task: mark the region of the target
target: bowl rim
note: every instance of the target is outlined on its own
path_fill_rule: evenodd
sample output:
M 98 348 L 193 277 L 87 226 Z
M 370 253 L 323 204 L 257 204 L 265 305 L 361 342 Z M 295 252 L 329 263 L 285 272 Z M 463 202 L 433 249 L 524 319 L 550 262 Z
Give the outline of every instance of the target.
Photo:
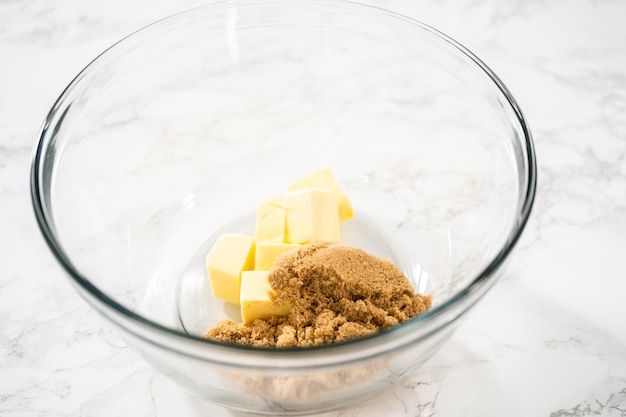
M 490 287 L 490 280 L 508 257 L 518 241 L 529 219 L 536 193 L 537 181 L 537 166 L 533 139 L 526 119 L 513 95 L 496 74 L 479 58 L 458 42 L 434 28 L 417 20 L 389 10 L 348 0 L 304 0 L 296 4 L 286 0 L 269 0 L 260 2 L 252 0 L 225 0 L 183 11 L 153 22 L 129 34 L 107 48 L 84 67 L 65 88 L 56 100 L 44 120 L 31 155 L 30 186 L 31 201 L 38 225 L 46 243 L 58 262 L 78 287 L 113 311 L 131 320 L 133 324 L 155 332 L 168 335 L 183 341 L 200 344 L 205 348 L 223 349 L 227 352 L 265 353 L 270 352 L 275 356 L 277 351 L 286 356 L 330 352 L 370 341 L 382 340 L 386 335 L 392 335 L 427 323 L 434 324 L 437 318 L 449 312 L 462 301 L 476 295 L 453 317 L 435 328 L 442 327 L 454 320 L 476 303 Z M 217 341 L 188 334 L 152 321 L 132 311 L 104 293 L 75 269 L 58 241 L 53 219 L 47 210 L 43 190 L 46 179 L 43 164 L 48 155 L 50 141 L 54 136 L 57 125 L 61 123 L 65 114 L 62 106 L 84 76 L 97 64 L 102 57 L 136 35 L 174 20 L 199 12 L 215 13 L 234 7 L 256 6 L 261 7 L 274 4 L 296 6 L 307 5 L 339 7 L 348 7 L 361 12 L 375 13 L 386 18 L 411 24 L 439 38 L 470 59 L 490 79 L 505 98 L 515 115 L 523 133 L 522 141 L 526 151 L 524 156 L 527 180 L 525 189 L 521 189 L 515 221 L 503 245 L 494 257 L 475 277 L 471 282 L 448 299 L 416 317 L 393 327 L 359 338 L 336 343 L 299 348 L 256 347 Z M 432 331 L 411 340 L 420 340 L 428 335 Z

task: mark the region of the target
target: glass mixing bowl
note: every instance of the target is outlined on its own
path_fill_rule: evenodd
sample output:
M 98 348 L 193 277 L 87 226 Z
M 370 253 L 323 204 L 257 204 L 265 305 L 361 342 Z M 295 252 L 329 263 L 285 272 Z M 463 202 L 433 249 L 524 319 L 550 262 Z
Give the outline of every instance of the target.
M 336 0 L 248 1 L 212 4 L 161 20 L 123 39 L 96 58 L 67 87 L 46 117 L 33 157 L 31 183 L 33 205 L 43 235 L 79 293 L 120 332 L 128 344 L 156 369 L 204 398 L 230 408 L 269 414 L 300 414 L 337 408 L 380 392 L 416 370 L 450 337 L 462 317 L 493 285 L 527 222 L 535 193 L 536 167 L 531 135 L 517 103 L 496 75 L 463 46 L 422 23 L 376 8 Z M 293 180 L 319 168 L 330 168 L 349 197 L 357 215 L 341 226 L 342 242 L 393 261 L 403 270 L 417 291 L 434 294 L 432 310 L 398 326 L 358 340 L 306 349 L 255 348 L 222 344 L 201 338 L 208 328 L 223 318 L 237 316 L 237 308 L 212 298 L 203 260 L 216 238 L 223 232 L 253 233 L 255 209 L 260 200 L 282 193 Z

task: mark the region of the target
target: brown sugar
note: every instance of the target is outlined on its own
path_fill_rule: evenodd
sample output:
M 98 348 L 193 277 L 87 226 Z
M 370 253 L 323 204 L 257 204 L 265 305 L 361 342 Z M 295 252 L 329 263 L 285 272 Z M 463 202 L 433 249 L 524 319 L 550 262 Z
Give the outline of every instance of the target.
M 216 340 L 256 346 L 281 347 L 304 347 L 342 341 L 367 335 L 382 329 L 397 325 L 426 311 L 431 307 L 432 299 L 430 295 L 415 294 L 410 282 L 394 264 L 352 247 L 314 243 L 288 251 L 278 257 L 268 276 L 269 283 L 277 292 L 277 296 L 271 301 L 277 306 L 287 303 L 291 306 L 291 313 L 285 317 L 274 317 L 264 320 L 257 320 L 245 325 L 226 320 L 219 323 L 207 332 L 206 337 Z

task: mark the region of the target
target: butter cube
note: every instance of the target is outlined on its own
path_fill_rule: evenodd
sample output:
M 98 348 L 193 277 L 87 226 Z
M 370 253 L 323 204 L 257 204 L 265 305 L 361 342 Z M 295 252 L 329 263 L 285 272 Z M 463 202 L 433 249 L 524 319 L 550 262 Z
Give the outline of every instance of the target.
M 257 208 L 257 215 L 255 231 L 255 238 L 257 242 L 264 241 L 276 241 L 281 242 L 284 240 L 285 230 L 285 204 L 283 195 L 272 199 L 261 202 Z
M 240 234 L 223 234 L 218 239 L 207 255 L 206 264 L 212 290 L 214 296 L 235 304 L 239 304 L 240 299 L 241 272 L 254 269 L 255 249 L 254 237 Z
M 255 264 L 254 269 L 256 270 L 265 271 L 270 269 L 274 264 L 275 260 L 280 254 L 292 249 L 294 249 L 300 246 L 299 244 L 292 244 L 286 243 L 265 241 L 263 242 L 259 241 L 256 245 L 255 256 Z
M 312 242 L 339 243 L 339 225 L 337 204 L 334 193 L 328 190 L 318 189 L 305 189 L 285 193 L 286 218 L 285 227 L 285 242 L 302 244 Z
M 268 271 L 256 271 L 246 271 L 242 272 L 240 301 L 243 323 L 247 324 L 256 319 L 266 319 L 275 316 L 287 316 L 290 312 L 290 305 L 285 305 L 278 307 L 272 306 L 272 297 L 275 293 L 267 279 L 268 275 Z
M 343 222 L 354 217 L 354 214 L 352 206 L 346 194 L 335 180 L 333 175 L 329 169 L 319 169 L 302 178 L 297 180 L 290 185 L 288 189 L 290 191 L 307 188 L 317 188 L 331 190 L 335 195 L 338 207 L 339 218 L 339 222 Z

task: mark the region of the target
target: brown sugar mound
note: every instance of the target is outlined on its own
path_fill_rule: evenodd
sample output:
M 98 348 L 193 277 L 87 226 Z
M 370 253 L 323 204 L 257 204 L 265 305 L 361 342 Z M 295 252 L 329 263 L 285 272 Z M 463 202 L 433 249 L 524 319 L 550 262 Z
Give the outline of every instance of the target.
M 273 302 L 277 306 L 287 303 L 291 306 L 291 313 L 285 317 L 275 317 L 265 320 L 256 320 L 249 324 L 238 324 L 228 320 L 219 323 L 207 332 L 206 337 L 221 341 L 257 346 L 282 347 L 304 347 L 342 341 L 367 335 L 398 324 L 426 311 L 431 307 L 432 299 L 430 295 L 416 294 L 405 275 L 392 263 L 352 247 L 314 243 L 286 252 L 278 257 L 268 276 L 269 284 L 278 292 Z

